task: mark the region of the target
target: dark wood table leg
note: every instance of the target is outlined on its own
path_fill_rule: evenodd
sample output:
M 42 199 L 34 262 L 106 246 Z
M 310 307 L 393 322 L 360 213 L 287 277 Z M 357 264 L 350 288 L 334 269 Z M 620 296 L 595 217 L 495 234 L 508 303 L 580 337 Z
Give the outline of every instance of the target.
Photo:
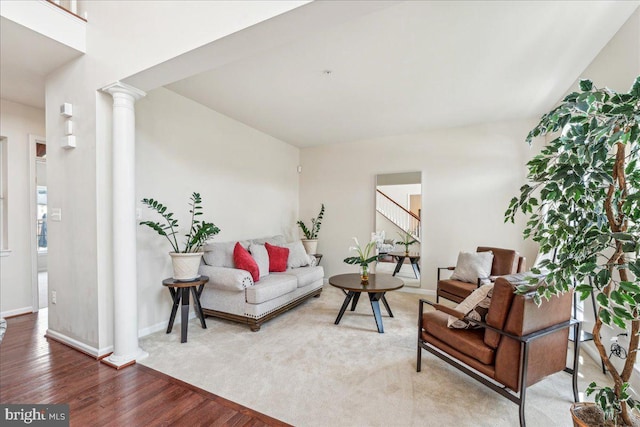
M 355 311 L 357 305 L 361 294 L 360 292 L 357 292 L 353 297 L 351 308 L 351 311 Z
M 391 310 L 389 305 L 384 294 L 385 293 L 383 293 L 380 299 L 381 299 L 390 317 L 394 317 Z
M 201 325 L 203 329 L 207 328 L 202 309 L 200 303 L 199 298 L 199 294 L 196 288 L 197 287 L 190 287 L 194 302 L 194 309 L 198 318 L 200 319 Z
M 420 268 L 418 262 L 418 260 L 414 259 L 411 263 L 416 279 L 420 280 Z
M 385 293 L 369 293 L 369 296 L 378 331 L 380 333 L 384 333 L 383 325 L 380 310 L 379 304 L 379 300 Z
M 181 335 L 181 343 L 187 342 L 187 332 L 189 312 L 189 299 L 190 301 L 189 293 L 190 295 L 189 287 L 182 287 L 181 290 Z
M 347 308 L 349 303 L 353 297 L 355 293 L 354 291 L 349 291 L 346 296 L 335 322 L 336 326 L 340 321 L 343 315 Z
M 397 260 L 398 260 L 397 263 L 396 267 L 392 275 L 393 276 L 395 276 L 400 270 L 404 262 L 405 258 L 404 256 L 396 256 Z
M 172 330 L 172 329 L 180 300 L 180 292 L 177 292 L 174 288 L 170 287 L 168 287 L 169 291 L 170 291 L 173 302 L 173 305 L 168 326 L 166 333 L 169 334 Z

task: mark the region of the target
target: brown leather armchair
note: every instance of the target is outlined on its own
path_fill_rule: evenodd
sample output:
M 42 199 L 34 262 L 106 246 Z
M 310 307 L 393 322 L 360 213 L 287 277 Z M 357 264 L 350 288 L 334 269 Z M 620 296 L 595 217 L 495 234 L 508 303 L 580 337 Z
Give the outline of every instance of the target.
M 417 371 L 421 372 L 422 348 L 452 365 L 518 405 L 521 426 L 525 425 L 524 409 L 526 388 L 554 373 L 564 370 L 574 375 L 572 381 L 574 400 L 578 402 L 577 374 L 579 351 L 579 339 L 574 342 L 573 369 L 566 368 L 566 360 L 569 328 L 573 326 L 575 337 L 580 335 L 580 322 L 571 319 L 572 291 L 544 301 L 540 307 L 536 306 L 532 297 L 534 290 L 526 295 L 515 295 L 515 285 L 502 277 L 495 280 L 491 301 L 485 322 L 467 319 L 464 314 L 445 306 L 420 299 L 417 359 Z M 447 326 L 448 315 L 467 320 L 481 328 L 475 329 L 452 329 Z M 424 304 L 432 305 L 437 310 L 425 312 Z
M 491 251 L 494 255 L 490 278 L 500 276 L 524 272 L 526 267 L 526 258 L 521 256 L 514 250 L 481 246 L 477 248 L 477 252 L 482 252 Z M 463 301 L 468 296 L 481 284 L 482 279 L 490 279 L 488 278 L 478 278 L 477 283 L 470 283 L 457 280 L 447 279 L 441 279 L 441 270 L 454 270 L 456 267 L 438 267 L 437 274 L 437 288 L 436 301 L 439 302 L 440 297 L 459 303 Z

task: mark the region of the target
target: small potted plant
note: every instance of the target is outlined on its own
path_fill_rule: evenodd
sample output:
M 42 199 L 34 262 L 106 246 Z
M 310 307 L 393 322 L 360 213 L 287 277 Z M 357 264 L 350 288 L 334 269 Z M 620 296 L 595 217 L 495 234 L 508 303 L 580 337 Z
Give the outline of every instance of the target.
M 316 254 L 317 250 L 317 239 L 324 213 L 325 209 L 324 203 L 323 205 L 322 203 L 320 211 L 317 217 L 311 219 L 311 226 L 309 227 L 306 226 L 303 221 L 299 220 L 298 219 L 297 223 L 306 238 L 301 240 L 308 254 Z
M 172 259 L 174 274 L 173 278 L 180 281 L 186 281 L 193 280 L 199 277 L 198 271 L 201 258 L 203 254 L 200 250 L 205 241 L 219 233 L 220 229 L 212 223 L 197 220 L 198 216 L 202 215 L 201 194 L 193 192 L 189 202 L 191 218 L 191 222 L 184 246 L 180 248 L 176 236 L 179 226 L 178 221 L 172 212 L 167 212 L 167 207 L 156 200 L 144 198 L 141 202 L 154 210 L 164 218 L 164 223 L 149 221 L 142 221 L 139 225 L 146 225 L 168 240 L 173 250 L 169 253 Z
M 394 241 L 395 244 L 402 245 L 405 247 L 405 255 L 409 255 L 409 246 L 417 242 L 414 237 L 410 234 L 406 232 L 400 233 L 399 231 L 398 234 L 401 238 L 402 239 L 395 242 Z
M 360 247 L 358 240 L 354 237 L 353 239 L 357 245 L 349 248 L 350 251 L 357 251 L 358 256 L 347 257 L 342 261 L 348 264 L 355 265 L 359 265 L 361 269 L 361 280 L 363 284 L 368 284 L 369 264 L 379 259 L 377 254 L 371 255 L 377 245 L 375 240 L 370 241 L 364 248 L 364 249 Z

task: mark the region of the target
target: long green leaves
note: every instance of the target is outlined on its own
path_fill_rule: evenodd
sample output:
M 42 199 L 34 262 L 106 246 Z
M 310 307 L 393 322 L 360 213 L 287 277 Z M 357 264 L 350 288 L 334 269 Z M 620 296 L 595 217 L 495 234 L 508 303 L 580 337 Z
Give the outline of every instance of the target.
M 317 239 L 320 229 L 325 210 L 324 204 L 322 204 L 320 211 L 317 217 L 311 219 L 311 227 L 309 228 L 305 225 L 303 221 L 299 220 L 296 222 L 301 229 L 306 239 L 311 240 Z
M 156 200 L 144 198 L 141 202 L 154 210 L 164 218 L 165 225 L 159 222 L 149 221 L 142 221 L 139 225 L 145 225 L 155 230 L 158 234 L 167 238 L 171 245 L 174 252 L 181 252 L 185 253 L 194 252 L 198 252 L 205 241 L 219 233 L 220 229 L 213 224 L 197 220 L 198 216 L 202 215 L 202 200 L 199 193 L 194 192 L 190 198 L 189 207 L 190 205 L 191 223 L 188 233 L 185 236 L 186 238 L 184 250 L 181 251 L 176 238 L 176 233 L 179 226 L 178 220 L 174 218 L 172 212 L 167 212 L 167 207 Z

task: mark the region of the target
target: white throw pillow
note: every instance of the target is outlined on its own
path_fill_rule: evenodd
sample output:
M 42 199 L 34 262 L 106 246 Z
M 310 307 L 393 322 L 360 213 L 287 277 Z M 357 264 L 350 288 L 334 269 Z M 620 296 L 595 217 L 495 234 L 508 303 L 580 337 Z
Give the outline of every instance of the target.
M 297 268 L 309 265 L 309 258 L 307 254 L 301 241 L 298 240 L 294 242 L 281 245 L 289 249 L 289 254 L 287 262 L 287 268 Z
M 459 304 L 455 308 L 455 310 L 465 314 L 469 318 L 475 320 L 484 322 L 490 305 L 494 284 L 492 283 L 480 287 L 477 289 Z M 480 327 L 468 321 L 459 319 L 450 315 L 448 319 L 447 327 L 454 328 L 464 329 Z
M 451 279 L 471 283 L 477 283 L 479 278 L 487 278 L 490 276 L 493 262 L 493 254 L 490 250 L 486 252 L 460 252 L 454 272 L 451 277 Z
M 261 278 L 267 276 L 269 273 L 269 257 L 265 245 L 252 243 L 249 248 L 250 253 L 256 262 L 258 266 L 259 270 L 259 277 Z

